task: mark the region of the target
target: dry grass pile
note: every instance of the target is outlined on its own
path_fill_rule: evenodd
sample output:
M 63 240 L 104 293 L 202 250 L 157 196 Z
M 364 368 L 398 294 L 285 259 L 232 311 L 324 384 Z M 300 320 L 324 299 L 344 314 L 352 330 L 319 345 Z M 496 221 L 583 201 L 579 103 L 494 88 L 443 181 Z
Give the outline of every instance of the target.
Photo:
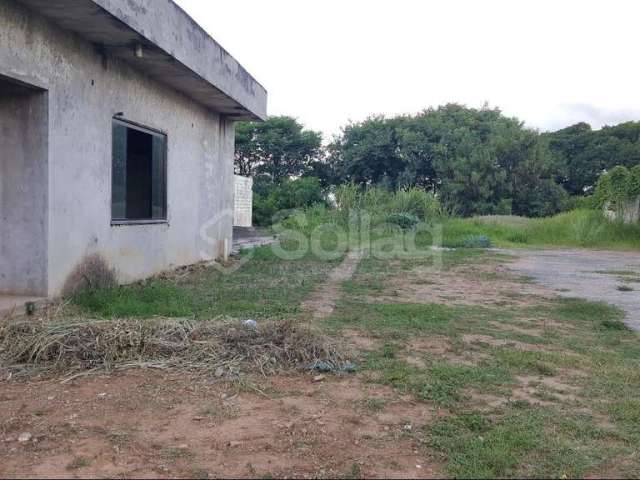
M 0 326 L 0 369 L 11 375 L 56 374 L 76 374 L 104 370 L 116 370 L 139 367 L 158 368 L 175 368 L 229 376 L 244 373 L 257 372 L 267 375 L 284 369 L 307 367 L 318 360 L 338 364 L 346 360 L 344 352 L 337 343 L 309 326 L 293 321 L 261 323 L 257 329 L 246 327 L 237 321 L 217 319 L 206 321 L 186 319 L 118 320 L 87 320 L 81 321 L 13 321 Z

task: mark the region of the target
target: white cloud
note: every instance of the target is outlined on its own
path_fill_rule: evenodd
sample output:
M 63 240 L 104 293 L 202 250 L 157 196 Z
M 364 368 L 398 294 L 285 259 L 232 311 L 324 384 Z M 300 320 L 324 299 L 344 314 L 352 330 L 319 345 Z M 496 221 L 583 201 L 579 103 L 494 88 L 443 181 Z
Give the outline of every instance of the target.
M 637 60 L 637 22 L 640 17 L 640 2 L 624 0 L 596 1 L 554 0 L 394 0 L 235 0 L 231 2 L 176 0 L 270 91 L 269 113 L 294 115 L 310 127 L 332 135 L 350 119 L 356 121 L 377 113 L 391 114 L 415 112 L 451 101 L 480 107 L 486 101 L 523 120 L 530 126 L 546 130 L 582 121 L 593 122 L 595 126 L 640 118 L 640 64 Z

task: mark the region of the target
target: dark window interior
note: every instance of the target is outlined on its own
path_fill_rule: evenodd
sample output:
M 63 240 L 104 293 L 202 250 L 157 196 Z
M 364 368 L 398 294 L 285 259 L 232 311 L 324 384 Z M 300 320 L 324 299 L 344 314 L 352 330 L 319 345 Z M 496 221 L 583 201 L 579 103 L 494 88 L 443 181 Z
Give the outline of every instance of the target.
M 113 181 L 112 220 L 119 221 L 162 220 L 166 219 L 166 136 L 124 123 L 118 120 L 114 120 L 113 131 Z
M 152 218 L 151 198 L 152 184 L 152 166 L 153 148 L 152 150 L 153 137 L 148 134 L 137 130 L 129 129 L 127 133 L 126 194 L 126 219 L 147 219 Z

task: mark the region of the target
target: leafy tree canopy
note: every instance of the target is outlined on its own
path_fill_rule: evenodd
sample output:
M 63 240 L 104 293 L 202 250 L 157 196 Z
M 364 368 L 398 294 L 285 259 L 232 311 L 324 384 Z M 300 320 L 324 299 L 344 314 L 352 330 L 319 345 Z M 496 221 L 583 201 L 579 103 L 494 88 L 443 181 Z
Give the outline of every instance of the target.
M 322 154 L 322 135 L 318 132 L 304 129 L 303 125 L 293 118 L 285 116 L 278 116 L 261 123 L 243 122 L 236 124 L 236 138 L 235 169 L 237 174 L 245 176 L 252 176 L 263 175 L 278 183 L 290 178 L 300 177 L 312 169 L 312 165 L 319 160 Z

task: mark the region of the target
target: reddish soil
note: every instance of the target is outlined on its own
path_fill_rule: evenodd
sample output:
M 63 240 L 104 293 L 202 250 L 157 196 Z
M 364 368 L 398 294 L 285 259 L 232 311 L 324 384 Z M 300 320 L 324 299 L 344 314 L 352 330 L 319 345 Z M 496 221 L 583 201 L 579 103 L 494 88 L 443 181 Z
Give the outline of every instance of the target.
M 168 477 L 172 478 L 189 477 L 386 477 L 409 478 L 439 476 L 438 466 L 421 445 L 421 428 L 435 417 L 446 413 L 399 395 L 389 388 L 364 382 L 361 375 L 327 377 L 321 380 L 308 374 L 295 374 L 259 380 L 259 391 L 223 381 L 190 377 L 174 373 L 131 371 L 123 374 L 82 378 L 63 385 L 58 381 L 15 381 L 2 383 L 0 398 L 0 477 Z M 18 440 L 22 433 L 30 433 L 31 439 L 23 444 Z

